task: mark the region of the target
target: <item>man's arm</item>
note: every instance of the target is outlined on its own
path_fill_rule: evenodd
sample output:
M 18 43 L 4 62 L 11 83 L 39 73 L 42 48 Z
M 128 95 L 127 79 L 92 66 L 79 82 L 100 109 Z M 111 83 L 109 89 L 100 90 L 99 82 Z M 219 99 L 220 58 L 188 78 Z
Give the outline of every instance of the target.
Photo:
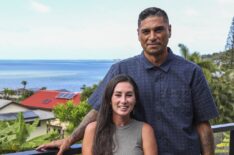
M 97 115 L 97 111 L 94 109 L 90 110 L 89 112 L 84 118 L 77 128 L 75 129 L 70 137 L 70 138 L 71 143 L 69 144 L 72 144 L 79 140 L 83 139 L 84 134 L 86 126 L 90 123 L 96 121 Z
M 62 155 L 65 150 L 69 149 L 69 147 L 77 141 L 81 140 L 83 138 L 85 129 L 88 124 L 95 121 L 98 113 L 96 110 L 92 109 L 92 111 L 91 109 L 87 115 L 86 113 L 86 115 L 82 121 L 77 128 L 73 131 L 72 135 L 64 139 L 59 140 L 50 142 L 50 143 L 39 146 L 36 150 L 41 151 L 43 151 L 50 148 L 59 148 L 59 151 L 57 155 Z
M 203 121 L 205 122 L 201 122 L 197 124 L 196 123 L 196 128 L 199 135 L 201 148 L 201 154 L 204 155 L 214 155 L 214 141 L 213 132 L 210 125 L 209 121 Z

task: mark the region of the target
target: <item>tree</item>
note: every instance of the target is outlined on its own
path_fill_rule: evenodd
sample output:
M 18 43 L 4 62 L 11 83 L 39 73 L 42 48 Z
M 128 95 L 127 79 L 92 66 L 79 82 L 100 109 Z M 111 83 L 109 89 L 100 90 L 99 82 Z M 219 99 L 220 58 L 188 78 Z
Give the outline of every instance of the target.
M 15 91 L 13 89 L 9 89 L 8 93 L 9 95 L 10 96 L 15 95 Z
M 183 44 L 179 44 L 180 50 L 183 57 L 187 60 L 191 61 L 195 63 L 201 67 L 206 78 L 208 82 L 210 82 L 212 78 L 212 74 L 211 73 L 216 71 L 217 69 L 217 67 L 212 61 L 208 60 L 203 60 L 202 58 L 198 52 L 193 52 L 191 55 L 188 48 Z
M 233 73 L 230 69 L 229 71 L 226 71 L 224 75 L 218 78 L 213 78 L 211 83 L 210 84 L 210 85 L 215 102 L 217 105 L 217 106 L 219 113 L 219 117 L 215 118 L 217 119 L 212 120 L 212 124 L 216 124 L 229 123 L 233 122 L 234 118 L 234 84 L 233 86 L 234 80 L 234 71 Z
M 178 44 L 178 45 L 180 48 L 181 53 L 183 57 L 187 60 L 188 60 L 189 53 L 189 49 L 183 44 Z
M 24 93 L 20 96 L 18 100 L 21 101 L 27 98 L 32 95 L 33 95 L 34 92 L 30 90 L 24 90 Z
M 47 134 L 36 137 L 32 139 L 28 140 L 28 136 L 29 137 L 31 132 L 35 130 L 39 122 L 39 119 L 35 119 L 33 123 L 31 124 L 25 123 L 22 112 L 19 112 L 17 120 L 13 121 L 0 121 L 0 154 L 5 153 L 22 151 L 27 150 L 29 150 L 38 146 L 42 144 L 47 143 L 52 140 L 57 139 L 58 139 L 60 135 L 57 132 L 53 131 Z
M 230 64 L 230 68 L 233 68 L 233 65 L 234 61 L 233 63 L 234 59 L 234 17 L 233 17 L 229 33 L 228 35 L 226 44 L 225 49 L 229 51 L 231 53 Z
M 4 88 L 3 91 L 4 96 L 3 97 L 4 99 L 8 99 L 9 97 L 9 90 L 11 89 L 7 88 Z
M 4 94 L 3 98 L 7 99 L 11 98 L 9 97 L 15 94 L 15 91 L 11 89 L 7 88 L 4 88 L 3 90 L 3 94 Z
M 72 132 L 75 127 L 78 126 L 86 114 L 90 111 L 91 107 L 87 102 L 83 101 L 78 104 L 80 105 L 74 105 L 72 101 L 69 101 L 64 104 L 58 104 L 53 110 L 54 113 L 56 118 L 57 118 L 62 122 L 68 122 L 69 124 L 67 131 L 70 132 Z
M 96 84 L 92 85 L 94 86 L 88 87 L 85 85 L 82 86 L 81 89 L 82 90 L 81 97 L 80 96 L 81 101 L 86 101 L 90 95 L 94 92 L 98 85 Z
M 23 89 L 25 90 L 27 83 L 28 82 L 24 80 L 22 81 L 21 82 L 22 86 L 23 84 Z
M 88 87 L 85 85 L 84 85 L 81 87 L 82 91 L 81 96 L 81 100 L 79 104 L 80 105 L 74 105 L 72 101 L 65 102 L 67 103 L 65 104 L 60 104 L 56 106 L 53 110 L 54 113 L 56 118 L 63 122 L 69 122 L 70 124 L 68 130 L 68 132 L 72 132 L 75 126 L 76 127 L 80 123 L 86 114 L 90 111 L 91 107 L 87 102 L 87 100 L 97 87 L 97 85 L 96 84 L 92 85 L 94 86 Z

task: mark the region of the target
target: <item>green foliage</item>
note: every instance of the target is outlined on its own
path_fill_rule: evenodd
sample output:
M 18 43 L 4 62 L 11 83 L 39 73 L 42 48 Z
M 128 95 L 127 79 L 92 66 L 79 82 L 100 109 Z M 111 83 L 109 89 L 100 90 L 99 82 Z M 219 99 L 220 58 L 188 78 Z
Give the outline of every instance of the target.
M 225 73 L 222 77 L 218 78 L 213 78 L 210 84 L 210 85 L 215 102 L 216 102 L 219 113 L 219 117 L 213 120 L 212 123 L 213 124 L 217 124 L 233 122 L 234 120 L 234 84 L 233 86 L 234 80 L 234 72 L 233 70 L 229 70 L 225 72 Z
M 218 154 L 222 153 L 223 155 L 225 153 L 226 155 L 229 151 L 229 147 L 230 137 L 230 132 L 223 132 L 225 133 L 221 133 L 225 136 L 221 139 L 223 140 L 218 144 L 216 146 L 215 153 Z
M 186 59 L 192 61 L 197 64 L 201 67 L 210 87 L 216 104 L 219 112 L 219 117 L 211 121 L 212 124 L 220 124 L 224 123 L 233 122 L 234 120 L 234 84 L 233 86 L 234 80 L 234 70 L 232 69 L 226 69 L 222 68 L 222 70 L 226 73 L 220 77 L 212 77 L 212 73 L 219 70 L 218 69 L 218 68 L 214 61 L 223 64 L 225 64 L 224 60 L 229 59 L 229 57 L 227 57 L 228 52 L 225 52 L 221 54 L 214 54 L 215 56 L 214 57 L 209 55 L 202 58 L 197 51 L 191 54 L 189 53 L 189 49 L 184 45 L 183 44 L 179 44 L 182 56 Z
M 31 132 L 35 130 L 39 122 L 38 118 L 31 124 L 26 124 L 24 120 L 22 112 L 18 114 L 18 116 L 17 120 L 13 121 L 0 121 L 0 153 L 18 152 L 34 148 L 46 142 L 48 142 L 59 137 L 59 134 L 55 132 L 52 132 L 46 135 L 41 136 L 27 141 L 27 139 L 30 135 Z
M 206 78 L 208 82 L 210 82 L 212 78 L 212 74 L 210 73 L 217 71 L 217 65 L 215 64 L 210 60 L 208 60 L 202 59 L 201 54 L 200 56 L 199 52 L 193 52 L 192 54 L 190 53 L 188 48 L 183 44 L 179 44 L 180 49 L 182 56 L 186 59 L 195 63 L 201 67 Z
M 90 111 L 91 107 L 87 102 L 83 101 L 80 102 L 79 105 L 74 105 L 72 101 L 69 101 L 64 104 L 60 104 L 56 106 L 53 110 L 54 113 L 56 118 L 63 122 L 68 122 L 70 125 L 68 131 L 69 132 L 71 132 L 82 120 L 86 114 Z
M 229 68 L 230 68 L 234 69 L 234 17 L 233 17 L 229 33 L 228 35 L 226 44 L 225 49 L 230 51 L 231 56 L 230 59 Z
M 232 53 L 233 49 L 230 50 L 228 50 L 221 52 L 217 53 L 213 53 L 211 56 L 211 54 L 207 55 L 203 55 L 202 58 L 206 60 L 209 60 L 216 63 L 222 71 L 223 70 L 230 69 L 231 67 L 230 62 L 232 55 L 233 51 Z
M 8 88 L 4 88 L 3 90 L 3 94 L 4 94 L 3 98 L 8 99 L 10 99 L 10 95 L 11 96 L 15 94 L 14 90 Z
M 22 95 L 20 96 L 19 101 L 23 100 L 31 96 L 32 94 L 33 96 L 33 91 L 27 90 L 25 89 Z
M 73 131 L 76 126 L 78 126 L 83 119 L 86 114 L 90 111 L 91 107 L 87 102 L 87 100 L 97 87 L 97 85 L 96 84 L 92 85 L 94 86 L 88 87 L 85 85 L 83 85 L 81 89 L 82 89 L 81 97 L 79 105 L 74 105 L 72 101 L 65 102 L 67 103 L 65 104 L 58 104 L 53 110 L 54 113 L 56 118 L 57 118 L 62 122 L 68 122 L 69 124 L 67 131 L 69 133 Z
M 2 125 L 1 124 L 0 141 L 1 146 L 0 150 L 9 150 L 13 149 L 13 151 L 15 151 L 20 150 L 21 144 L 24 143 L 29 135 L 29 125 L 26 125 L 24 121 L 23 114 L 19 112 L 17 120 L 13 123 L 14 122 L 8 122 L 4 123 L 4 121 Z M 33 125 L 37 125 L 38 121 L 39 120 L 35 120 L 35 124 L 34 122 Z
M 93 86 L 89 87 L 88 87 L 85 85 L 84 84 L 81 88 L 82 91 L 81 96 L 81 101 L 86 101 L 95 90 L 96 89 L 98 85 L 94 84 Z
M 56 131 L 50 131 L 49 133 L 39 136 L 27 141 L 28 142 L 23 143 L 21 147 L 23 151 L 24 150 L 31 150 L 29 149 L 35 148 L 40 145 L 43 144 L 51 142 L 52 140 L 59 139 L 60 137 L 59 133 Z

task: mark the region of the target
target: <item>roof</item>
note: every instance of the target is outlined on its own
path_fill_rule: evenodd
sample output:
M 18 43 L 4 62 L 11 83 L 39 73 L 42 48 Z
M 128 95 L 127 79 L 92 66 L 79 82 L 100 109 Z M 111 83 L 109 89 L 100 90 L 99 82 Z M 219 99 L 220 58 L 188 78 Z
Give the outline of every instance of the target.
M 38 110 L 33 110 L 34 113 L 39 116 L 40 120 L 48 120 L 56 118 L 55 117 L 53 112 L 43 110 L 37 109 Z
M 67 101 L 72 100 L 75 105 L 78 105 L 80 102 L 80 93 L 72 92 L 64 92 L 52 90 L 40 90 L 31 96 L 22 101 L 21 102 L 22 105 L 32 108 L 36 108 L 43 109 L 51 110 L 57 105 L 61 103 L 61 104 L 65 104 Z
M 1 109 L 11 103 L 13 102 L 10 100 L 0 99 L 0 109 Z
M 69 90 L 65 89 L 60 89 L 55 91 L 66 92 L 71 92 Z
M 23 116 L 26 122 L 29 122 L 34 121 L 35 118 L 39 118 L 39 120 L 47 120 L 54 119 L 54 114 L 52 112 L 40 110 L 31 110 L 27 111 L 23 111 Z M 15 113 L 10 113 L 0 114 L 0 119 L 1 121 L 16 120 L 18 116 L 18 113 L 20 112 L 13 112 Z
M 0 114 L 0 120 L 4 121 L 5 119 L 5 121 L 8 120 L 16 120 L 18 115 L 18 112 L 14 112 L 16 113 L 12 113 Z M 26 111 L 21 113 L 23 113 L 23 116 L 26 122 L 34 120 L 36 118 L 38 118 L 38 114 L 37 116 L 33 111 Z

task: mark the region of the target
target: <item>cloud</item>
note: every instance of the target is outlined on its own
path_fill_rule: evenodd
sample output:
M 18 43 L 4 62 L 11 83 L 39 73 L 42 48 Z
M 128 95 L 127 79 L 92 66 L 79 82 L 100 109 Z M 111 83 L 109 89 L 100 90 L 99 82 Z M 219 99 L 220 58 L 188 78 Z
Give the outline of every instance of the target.
M 33 0 L 31 0 L 31 3 L 33 10 L 37 11 L 35 12 L 44 13 L 48 13 L 50 10 L 50 8 L 44 4 L 43 4 L 40 2 Z
M 78 28 L 73 28 L 58 26 L 37 26 L 29 27 L 27 32 L 15 31 L 0 31 L 0 47 L 4 47 L 29 48 L 37 48 L 41 47 L 48 48 L 75 49 L 93 49 L 91 50 L 100 49 L 108 49 L 122 47 L 128 47 L 132 45 L 134 41 L 137 41 L 137 38 L 135 38 L 135 31 L 129 27 L 125 26 L 126 27 L 120 27 L 120 25 L 108 23 L 109 27 L 103 28 L 103 24 L 96 24 L 94 29 L 92 25 L 81 29 L 77 27 Z M 123 34 L 128 34 L 130 33 L 133 35 L 128 35 L 123 38 Z M 117 30 L 119 31 L 113 31 L 113 29 Z M 102 33 L 105 32 L 105 35 Z

